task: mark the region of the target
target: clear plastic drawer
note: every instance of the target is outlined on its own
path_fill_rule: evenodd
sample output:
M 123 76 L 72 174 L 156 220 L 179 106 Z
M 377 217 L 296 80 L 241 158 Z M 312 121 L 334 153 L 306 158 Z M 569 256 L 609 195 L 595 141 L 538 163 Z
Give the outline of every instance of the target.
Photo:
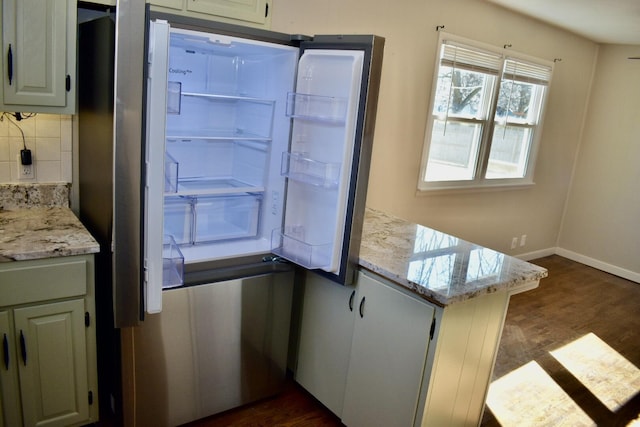
M 253 194 L 199 197 L 195 205 L 195 243 L 207 242 L 231 239 L 254 237 L 257 235 L 261 200 L 261 196 Z

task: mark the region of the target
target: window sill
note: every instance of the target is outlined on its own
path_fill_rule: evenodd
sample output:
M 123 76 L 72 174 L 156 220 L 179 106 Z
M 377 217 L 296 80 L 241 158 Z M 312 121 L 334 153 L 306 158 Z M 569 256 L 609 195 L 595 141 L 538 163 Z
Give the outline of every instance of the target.
M 521 182 L 519 183 L 485 184 L 458 186 L 446 186 L 436 187 L 436 186 L 424 189 L 418 189 L 415 194 L 422 197 L 429 196 L 450 195 L 473 194 L 488 192 L 522 190 L 529 189 L 535 186 L 535 182 Z

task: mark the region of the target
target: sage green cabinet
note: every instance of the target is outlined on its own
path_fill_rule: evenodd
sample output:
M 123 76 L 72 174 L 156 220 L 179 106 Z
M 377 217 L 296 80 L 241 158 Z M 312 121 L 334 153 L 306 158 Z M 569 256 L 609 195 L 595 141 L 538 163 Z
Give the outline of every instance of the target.
M 78 426 L 96 422 L 98 418 L 95 337 L 94 267 L 92 254 L 30 261 L 22 261 L 0 264 L 0 338 L 2 342 L 2 357 L 0 369 L 0 413 L 2 417 L 0 426 Z
M 149 3 L 157 10 L 169 13 L 194 17 L 202 19 L 214 20 L 234 23 L 242 25 L 265 28 L 269 28 L 271 19 L 271 0 L 148 0 Z
M 1 16 L 2 26 L 2 44 L 3 50 L 0 60 L 2 67 L 2 85 L 0 85 L 0 111 L 40 112 L 44 113 L 75 114 L 76 72 L 76 37 L 77 17 L 76 0 L 2 0 Z

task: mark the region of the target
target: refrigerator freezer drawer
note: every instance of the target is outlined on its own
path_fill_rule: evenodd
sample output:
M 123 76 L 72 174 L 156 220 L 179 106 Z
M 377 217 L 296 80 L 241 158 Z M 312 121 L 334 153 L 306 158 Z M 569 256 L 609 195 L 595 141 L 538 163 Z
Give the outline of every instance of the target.
M 227 410 L 276 393 L 284 384 L 287 356 L 293 282 L 293 273 L 290 271 L 163 291 L 163 313 L 147 316 L 142 327 L 134 328 L 135 350 L 136 408 L 137 426 L 175 426 Z

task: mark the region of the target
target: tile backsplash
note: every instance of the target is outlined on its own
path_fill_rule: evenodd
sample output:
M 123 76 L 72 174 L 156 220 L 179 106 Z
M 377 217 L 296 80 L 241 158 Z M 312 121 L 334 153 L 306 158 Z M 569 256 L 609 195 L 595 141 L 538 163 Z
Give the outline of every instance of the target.
M 72 115 L 39 114 L 19 121 L 12 115 L 3 115 L 0 121 L 0 183 L 72 182 Z M 31 150 L 35 174 L 34 179 L 20 180 L 18 176 L 18 166 L 17 159 L 23 146 L 22 136 L 16 125 L 20 127 L 23 131 L 27 148 Z

